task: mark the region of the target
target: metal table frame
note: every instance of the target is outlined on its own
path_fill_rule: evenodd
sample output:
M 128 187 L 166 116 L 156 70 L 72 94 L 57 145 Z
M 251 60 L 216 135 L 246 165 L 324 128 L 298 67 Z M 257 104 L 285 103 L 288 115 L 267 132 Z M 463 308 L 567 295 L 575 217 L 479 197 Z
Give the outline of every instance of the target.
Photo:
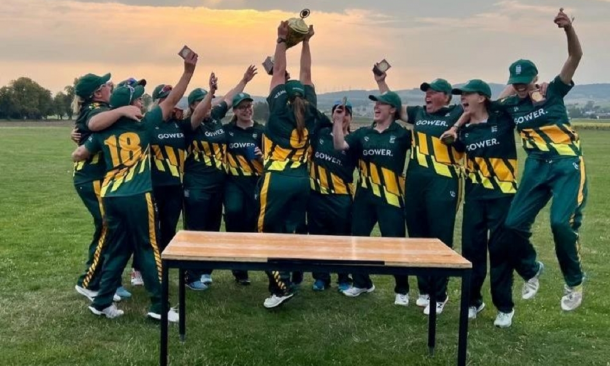
M 168 360 L 168 336 L 169 286 L 169 272 L 171 268 L 179 268 L 179 312 L 180 316 L 179 327 L 180 340 L 184 343 L 186 334 L 185 271 L 203 268 L 221 270 L 276 271 L 287 271 L 345 273 L 364 273 L 376 275 L 412 275 L 434 277 L 461 277 L 461 293 L 457 365 L 466 366 L 467 350 L 468 320 L 468 309 L 470 293 L 471 268 L 439 268 L 384 266 L 384 262 L 366 261 L 334 261 L 275 259 L 270 259 L 266 262 L 239 262 L 196 260 L 162 260 L 162 297 L 160 349 L 160 365 L 165 366 Z M 429 317 L 428 344 L 430 355 L 433 355 L 436 342 L 436 311 L 431 311 Z M 435 304 L 436 296 L 433 288 L 430 295 L 430 303 Z

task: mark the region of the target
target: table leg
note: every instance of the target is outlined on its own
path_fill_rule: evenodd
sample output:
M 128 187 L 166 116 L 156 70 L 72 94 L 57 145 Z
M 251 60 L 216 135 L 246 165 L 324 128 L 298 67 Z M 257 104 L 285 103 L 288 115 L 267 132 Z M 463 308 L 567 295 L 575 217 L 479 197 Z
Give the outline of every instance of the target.
M 179 269 L 179 316 L 180 314 L 179 323 L 179 330 L 181 343 L 185 341 L 185 335 L 186 329 L 185 325 L 186 321 L 185 290 L 185 274 L 186 276 L 185 270 Z
M 467 350 L 468 324 L 468 308 L 470 296 L 471 270 L 466 270 L 462 277 L 461 292 L 460 317 L 458 346 L 458 366 L 466 366 Z
M 430 292 L 429 297 L 430 310 L 429 319 L 429 325 L 428 344 L 430 355 L 433 356 L 435 347 L 436 331 L 436 320 L 437 316 L 436 311 L 436 277 L 429 277 L 430 284 L 429 291 Z
M 167 366 L 168 356 L 168 313 L 169 281 L 169 271 L 168 267 L 166 263 L 162 263 L 162 276 L 161 317 L 161 325 L 160 366 Z

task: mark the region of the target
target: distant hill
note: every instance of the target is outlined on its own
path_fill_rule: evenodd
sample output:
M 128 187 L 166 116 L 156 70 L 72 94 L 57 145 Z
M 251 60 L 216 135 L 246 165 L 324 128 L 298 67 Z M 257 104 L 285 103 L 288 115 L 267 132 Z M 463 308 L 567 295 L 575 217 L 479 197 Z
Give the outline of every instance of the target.
M 352 103 L 358 114 L 368 115 L 372 106 L 368 96 L 379 92 L 376 90 L 350 90 L 337 92 L 318 94 L 318 108 L 324 111 L 330 109 L 334 103 L 345 96 Z M 591 100 L 597 105 L 605 106 L 610 104 L 610 83 L 594 84 L 578 85 L 570 92 L 566 98 L 566 104 L 584 104 Z M 420 105 L 424 103 L 423 98 L 423 92 L 416 88 L 412 89 L 398 90 L 396 92 L 400 95 L 404 103 L 411 105 Z M 493 97 L 496 98 L 504 90 L 505 85 L 492 83 L 490 86 L 492 90 Z M 255 97 L 256 101 L 265 102 L 265 97 Z M 457 87 L 464 85 L 464 83 L 454 85 Z

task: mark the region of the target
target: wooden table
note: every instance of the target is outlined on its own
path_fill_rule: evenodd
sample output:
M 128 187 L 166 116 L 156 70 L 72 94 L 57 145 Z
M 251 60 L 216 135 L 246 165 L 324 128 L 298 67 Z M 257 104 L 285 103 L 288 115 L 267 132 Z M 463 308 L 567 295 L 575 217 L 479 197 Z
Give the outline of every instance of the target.
M 276 270 L 284 271 L 364 273 L 388 275 L 450 276 L 461 277 L 461 296 L 458 350 L 458 365 L 465 365 L 466 361 L 469 293 L 470 289 L 471 263 L 437 239 L 419 239 L 278 234 L 198 232 L 179 231 L 162 254 L 163 269 L 162 278 L 162 305 L 160 364 L 167 365 L 168 353 L 168 323 L 167 319 L 169 292 L 169 269 L 179 267 L 179 309 L 180 317 L 179 328 L 180 340 L 185 341 L 186 310 L 185 305 L 185 269 L 233 269 L 257 271 Z M 436 324 L 436 312 L 432 310 L 429 319 L 428 347 L 432 355 L 435 346 Z M 431 288 L 430 303 L 435 304 L 435 291 Z

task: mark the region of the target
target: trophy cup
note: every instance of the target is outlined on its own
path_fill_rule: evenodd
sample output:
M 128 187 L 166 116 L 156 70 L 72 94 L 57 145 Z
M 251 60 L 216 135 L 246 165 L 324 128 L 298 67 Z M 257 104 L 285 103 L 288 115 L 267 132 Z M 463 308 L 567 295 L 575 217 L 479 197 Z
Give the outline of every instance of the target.
M 292 18 L 288 19 L 288 24 L 289 30 L 286 42 L 287 49 L 292 47 L 303 41 L 309 32 L 309 26 L 305 23 L 303 19 L 309 16 L 311 13 L 309 9 L 303 9 L 300 13 L 300 18 Z

